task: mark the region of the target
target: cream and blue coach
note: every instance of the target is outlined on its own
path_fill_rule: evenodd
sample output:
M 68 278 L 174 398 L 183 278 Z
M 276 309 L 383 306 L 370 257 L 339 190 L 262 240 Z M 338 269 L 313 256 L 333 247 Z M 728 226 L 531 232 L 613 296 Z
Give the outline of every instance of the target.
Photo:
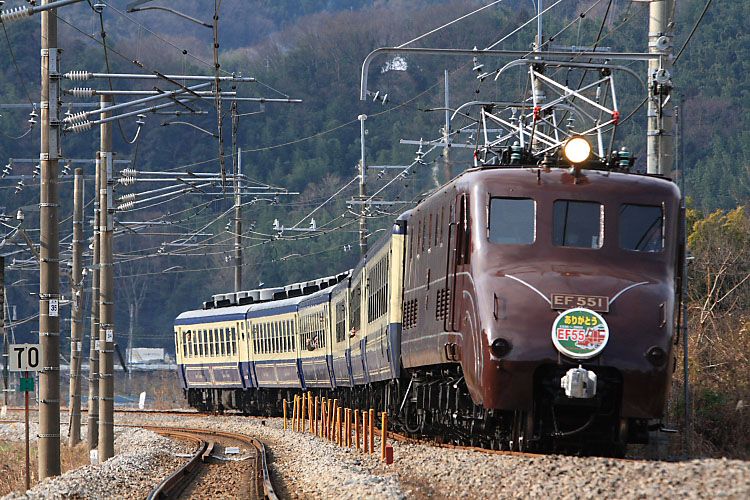
M 300 366 L 298 360 L 299 349 L 298 334 L 298 306 L 303 297 L 293 297 L 251 305 L 247 312 L 247 330 L 251 332 L 249 347 L 252 353 L 251 364 L 255 386 L 261 388 L 303 388 Z M 282 288 L 274 294 L 284 293 Z
M 403 290 L 404 254 L 407 213 L 395 220 L 391 233 L 382 237 L 368 252 L 360 272 L 362 286 L 359 325 L 364 337 L 361 348 L 368 383 L 398 378 L 400 374 L 401 357 L 402 306 Z M 353 354 L 352 365 L 356 362 Z
M 334 387 L 332 380 L 332 373 L 330 299 L 332 288 L 325 288 L 306 297 L 299 303 L 299 319 L 300 341 L 299 361 L 303 377 L 305 388 L 309 389 L 316 388 L 322 388 L 329 389 Z
M 253 387 L 249 355 L 245 347 L 247 336 L 245 321 L 247 306 L 235 306 L 218 309 L 188 311 L 179 315 L 174 322 L 178 370 L 183 389 L 236 389 L 245 390 Z M 204 398 L 201 398 L 200 404 L 205 403 Z

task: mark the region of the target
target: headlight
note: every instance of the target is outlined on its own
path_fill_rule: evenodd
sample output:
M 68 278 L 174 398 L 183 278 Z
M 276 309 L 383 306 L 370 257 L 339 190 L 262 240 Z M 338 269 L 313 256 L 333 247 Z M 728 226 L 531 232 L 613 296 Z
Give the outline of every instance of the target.
M 591 153 L 591 146 L 585 138 L 578 136 L 570 139 L 564 144 L 563 152 L 566 159 L 572 163 L 577 164 L 586 161 L 589 157 Z

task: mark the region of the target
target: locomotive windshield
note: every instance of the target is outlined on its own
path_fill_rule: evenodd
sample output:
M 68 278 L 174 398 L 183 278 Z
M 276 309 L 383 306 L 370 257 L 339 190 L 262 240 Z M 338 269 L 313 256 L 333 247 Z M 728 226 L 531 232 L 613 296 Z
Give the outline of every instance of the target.
M 553 243 L 557 246 L 587 248 L 597 249 L 602 247 L 604 222 L 603 205 L 595 202 L 587 202 L 567 200 L 556 200 L 554 204 L 553 225 Z
M 489 242 L 504 244 L 530 244 L 534 242 L 536 230 L 535 223 L 535 203 L 533 199 L 505 198 L 494 197 L 490 201 L 489 234 Z
M 659 206 L 654 206 L 623 204 L 620 209 L 619 218 L 619 233 L 620 247 L 627 250 L 647 252 L 660 252 L 664 249 L 663 234 L 663 209 Z

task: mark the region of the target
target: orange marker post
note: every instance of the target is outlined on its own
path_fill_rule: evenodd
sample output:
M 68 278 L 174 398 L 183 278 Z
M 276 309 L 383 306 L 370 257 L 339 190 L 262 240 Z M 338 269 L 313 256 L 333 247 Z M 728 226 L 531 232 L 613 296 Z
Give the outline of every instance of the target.
M 374 453 L 374 431 L 375 413 L 375 409 L 370 409 L 369 412 L 369 453 Z
M 302 423 L 301 432 L 305 432 L 306 431 L 307 419 L 307 396 L 308 395 L 304 394 L 301 396 L 302 400 Z
M 333 400 L 329 399 L 326 403 L 326 433 L 325 438 L 331 441 L 331 410 L 333 407 Z
M 381 446 L 382 449 L 381 454 L 381 458 L 384 462 L 386 459 L 386 454 L 387 436 L 388 432 L 387 429 L 387 425 L 388 419 L 387 412 L 382 412 L 382 428 L 381 435 L 382 439 Z
M 302 423 L 302 397 L 300 394 L 297 398 L 298 403 L 297 406 L 297 431 L 300 432 L 302 431 L 301 425 Z
M 313 434 L 317 436 L 318 432 L 318 396 L 315 396 L 314 401 L 314 421 Z
M 343 410 L 340 406 L 337 410 L 337 442 L 339 446 L 343 446 L 342 440 L 343 436 L 342 429 L 342 422 Z
M 359 452 L 360 450 L 360 439 L 359 416 L 359 410 L 355 408 L 354 413 L 354 421 L 355 431 L 356 451 Z
M 366 410 L 362 410 L 362 420 L 363 442 L 363 453 L 368 453 L 368 413 Z
M 324 396 L 321 407 L 321 422 L 320 437 L 325 439 L 326 435 L 326 421 L 328 412 L 327 411 L 327 400 Z
M 324 434 L 325 419 L 326 409 L 326 405 L 327 405 L 325 396 L 321 399 L 321 403 L 320 418 L 321 416 L 320 422 L 319 437 L 323 438 Z
M 332 426 L 331 431 L 331 441 L 338 443 L 336 439 L 337 418 L 338 412 L 338 400 L 334 398 L 333 406 L 332 423 L 331 421 Z
M 308 405 L 308 409 L 309 431 L 311 434 L 313 431 L 313 420 L 314 416 L 313 407 L 313 401 L 312 394 L 308 392 L 307 401 Z
M 347 448 L 350 448 L 352 443 L 351 444 L 352 418 L 352 410 L 348 408 L 346 410 L 346 444 Z
M 287 428 L 287 400 L 283 398 L 283 419 L 284 417 L 283 424 L 283 429 L 286 430 Z
M 296 397 L 295 395 L 292 404 L 292 430 L 296 430 Z
M 326 402 L 325 409 L 324 407 L 325 414 L 323 426 L 324 426 L 323 433 L 323 438 L 327 440 L 329 437 L 330 418 L 331 412 L 331 400 L 327 398 Z

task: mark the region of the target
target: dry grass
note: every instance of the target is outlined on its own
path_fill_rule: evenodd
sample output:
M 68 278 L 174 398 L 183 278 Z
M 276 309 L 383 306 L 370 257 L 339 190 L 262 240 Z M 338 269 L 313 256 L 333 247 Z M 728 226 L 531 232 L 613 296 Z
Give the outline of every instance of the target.
M 689 334 L 689 376 L 692 455 L 750 459 L 750 317 L 725 316 L 700 325 L 692 325 Z M 670 421 L 680 424 L 683 437 L 674 451 L 680 454 L 687 454 L 684 444 L 685 417 L 683 364 L 682 359 L 682 344 L 675 350 L 678 358 L 670 407 Z
M 0 441 L 0 456 L 4 457 L 0 463 L 0 497 L 15 491 L 25 491 L 25 458 L 24 443 L 18 442 Z M 71 449 L 65 444 L 61 444 L 61 465 L 63 473 L 89 463 L 89 454 L 85 443 L 80 443 Z M 30 447 L 30 483 L 32 487 L 38 483 L 38 472 L 37 449 L 36 444 L 32 443 Z

